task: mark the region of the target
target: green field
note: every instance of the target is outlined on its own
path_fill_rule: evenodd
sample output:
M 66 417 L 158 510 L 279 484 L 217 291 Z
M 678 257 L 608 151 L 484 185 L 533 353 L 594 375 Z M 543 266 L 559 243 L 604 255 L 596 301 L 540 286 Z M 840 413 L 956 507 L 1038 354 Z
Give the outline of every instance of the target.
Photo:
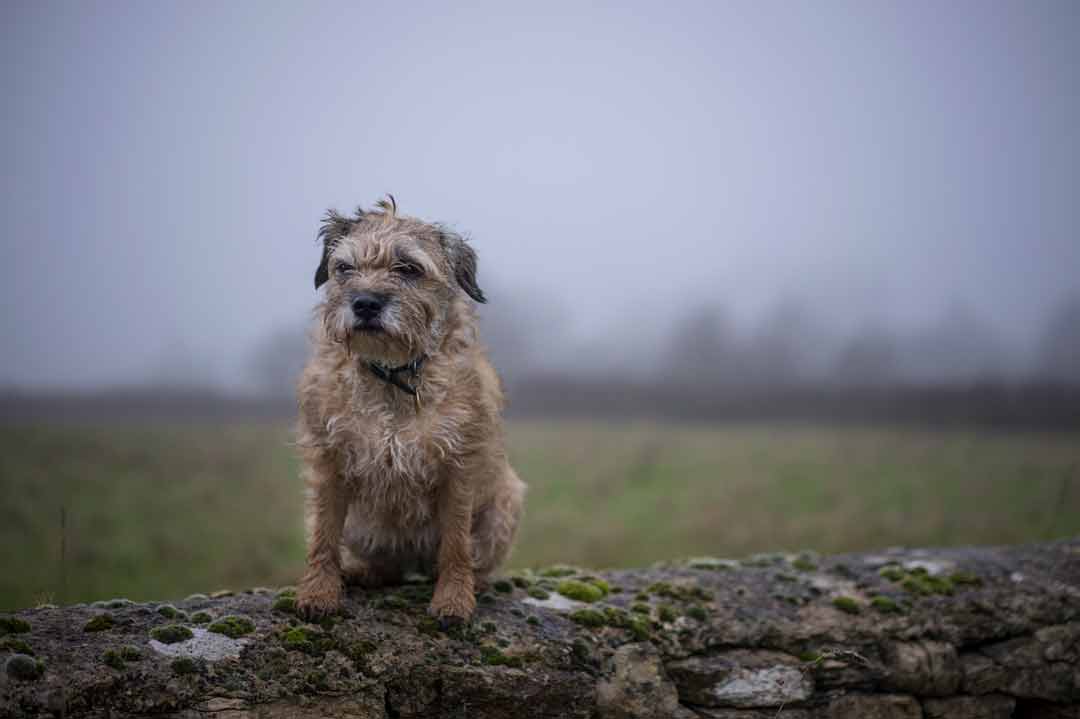
M 512 564 L 521 567 L 566 562 L 601 567 L 639 565 L 662 559 L 697 555 L 738 556 L 761 551 L 813 549 L 824 553 L 891 546 L 1024 542 L 1080 533 L 1080 433 L 998 434 L 978 431 L 757 425 L 712 427 L 518 422 L 509 427 L 512 460 L 530 487 L 526 517 Z M 269 425 L 0 428 L 0 567 L 0 610 L 43 602 L 78 601 L 123 596 L 135 599 L 174 598 L 198 591 L 293 583 L 303 564 L 302 495 L 288 429 Z M 66 539 L 66 562 L 59 562 L 62 533 Z M 61 507 L 66 509 L 67 529 L 61 533 Z

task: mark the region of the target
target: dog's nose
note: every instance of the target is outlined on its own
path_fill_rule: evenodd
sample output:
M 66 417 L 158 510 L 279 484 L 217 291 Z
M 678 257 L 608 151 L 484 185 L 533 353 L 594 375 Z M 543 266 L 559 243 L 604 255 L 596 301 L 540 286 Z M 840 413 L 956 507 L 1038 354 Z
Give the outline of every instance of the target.
M 364 292 L 353 295 L 351 304 L 354 315 L 359 319 L 373 319 L 378 316 L 385 304 L 385 298 L 379 295 L 368 292 Z

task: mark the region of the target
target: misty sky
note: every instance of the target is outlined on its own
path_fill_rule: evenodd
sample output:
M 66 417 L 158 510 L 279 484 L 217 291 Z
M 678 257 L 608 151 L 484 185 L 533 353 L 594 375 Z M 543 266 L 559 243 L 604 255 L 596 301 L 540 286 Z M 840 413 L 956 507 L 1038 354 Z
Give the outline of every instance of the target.
M 552 303 L 550 320 L 581 336 L 608 325 L 656 337 L 684 307 L 708 299 L 751 317 L 784 298 L 800 300 L 837 327 L 877 322 L 916 326 L 959 304 L 972 307 L 1005 336 L 1026 338 L 1040 326 L 1050 308 L 1080 285 L 1080 2 L 640 2 L 582 10 L 582 3 L 402 4 L 227 2 L 8 2 L 0 5 L 3 160 L 0 383 L 70 386 L 144 379 L 173 355 L 198 357 L 218 377 L 237 382 L 256 342 L 274 328 L 301 320 L 317 298 L 312 286 L 317 222 L 326 207 L 350 208 L 392 191 L 404 213 L 447 222 L 473 236 L 491 303 L 514 294 Z

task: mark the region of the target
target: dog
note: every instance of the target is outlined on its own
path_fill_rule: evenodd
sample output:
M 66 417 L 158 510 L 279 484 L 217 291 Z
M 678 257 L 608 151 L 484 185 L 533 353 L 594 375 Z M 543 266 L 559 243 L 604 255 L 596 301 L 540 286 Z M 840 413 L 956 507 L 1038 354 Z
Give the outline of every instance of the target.
M 445 623 L 468 621 L 475 609 L 475 595 L 509 554 L 522 514 L 525 486 L 508 462 L 502 422 L 503 394 L 500 380 L 480 344 L 474 303 L 487 301 L 477 282 L 477 256 L 465 238 L 445 227 L 398 214 L 395 198 L 388 196 L 369 211 L 359 209 L 350 217 L 329 210 L 318 232 L 323 251 L 315 275 L 315 289 L 326 288 L 324 301 L 317 306 L 312 339 L 313 351 L 298 384 L 299 418 L 297 436 L 306 487 L 307 568 L 297 590 L 297 612 L 310 619 L 339 611 L 346 583 L 372 588 L 401 582 L 405 572 L 416 569 L 437 577 L 428 613 Z

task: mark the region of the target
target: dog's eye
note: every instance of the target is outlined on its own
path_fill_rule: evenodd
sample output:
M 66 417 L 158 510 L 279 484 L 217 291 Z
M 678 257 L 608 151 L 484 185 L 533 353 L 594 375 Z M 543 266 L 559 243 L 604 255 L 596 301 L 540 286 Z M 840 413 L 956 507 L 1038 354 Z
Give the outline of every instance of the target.
M 349 274 L 355 271 L 355 267 L 349 264 L 345 263 L 340 263 L 335 266 L 335 272 L 340 276 L 344 276 Z
M 412 263 L 399 263 L 394 266 L 394 271 L 405 277 L 412 278 L 417 278 L 423 275 L 423 270 L 419 265 Z

